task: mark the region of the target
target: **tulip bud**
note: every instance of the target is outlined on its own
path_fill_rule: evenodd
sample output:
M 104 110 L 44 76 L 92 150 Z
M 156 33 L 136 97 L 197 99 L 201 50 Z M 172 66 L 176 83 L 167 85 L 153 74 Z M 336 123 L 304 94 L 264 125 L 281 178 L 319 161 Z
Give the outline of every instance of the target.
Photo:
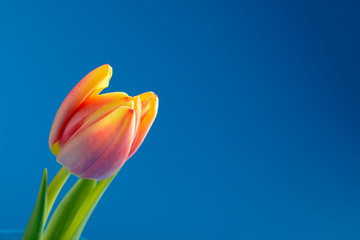
M 57 161 L 68 169 L 72 173 L 81 178 L 99 180 L 107 179 L 117 172 L 125 162 L 128 159 L 134 154 L 142 143 L 148 132 L 157 114 L 158 104 L 158 97 L 152 92 L 145 93 L 135 97 L 128 96 L 126 93 L 118 92 L 98 95 L 102 90 L 107 87 L 112 74 L 112 68 L 108 65 L 104 65 L 91 72 L 80 81 L 68 95 L 60 107 L 56 115 L 50 132 L 49 143 L 50 149 L 57 157 Z

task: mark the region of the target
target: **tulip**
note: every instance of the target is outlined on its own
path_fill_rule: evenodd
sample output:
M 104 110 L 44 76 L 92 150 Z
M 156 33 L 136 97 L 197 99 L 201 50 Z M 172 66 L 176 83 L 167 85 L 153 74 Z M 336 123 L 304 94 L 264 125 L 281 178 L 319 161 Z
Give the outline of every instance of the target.
M 64 166 L 67 170 L 80 178 L 98 180 L 103 180 L 108 178 L 115 174 L 130 157 L 135 153 L 142 143 L 156 117 L 158 108 L 158 97 L 152 92 L 144 93 L 134 97 L 129 96 L 125 93 L 121 92 L 116 92 L 98 95 L 104 88 L 108 87 L 109 81 L 112 75 L 112 68 L 108 65 L 103 65 L 92 71 L 79 82 L 72 90 L 65 99 L 59 109 L 56 115 L 50 132 L 49 141 L 49 145 L 53 154 L 57 156 L 57 161 Z

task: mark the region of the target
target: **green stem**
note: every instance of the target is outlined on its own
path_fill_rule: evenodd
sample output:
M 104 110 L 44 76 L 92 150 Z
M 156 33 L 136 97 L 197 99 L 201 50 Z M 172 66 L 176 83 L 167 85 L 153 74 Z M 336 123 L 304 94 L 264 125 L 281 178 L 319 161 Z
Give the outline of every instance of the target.
M 45 221 L 46 221 L 54 203 L 60 191 L 65 183 L 69 177 L 70 176 L 70 172 L 64 167 L 62 167 L 57 174 L 50 184 L 47 191 L 48 192 L 47 197 L 47 205 L 45 215 Z
M 89 218 L 100 199 L 116 175 L 116 174 L 108 179 L 97 182 L 95 180 L 79 179 L 67 194 L 57 207 L 48 224 L 44 236 L 44 240 L 52 240 L 56 239 L 61 240 L 78 240 Z
M 66 195 L 57 207 L 48 224 L 45 231 L 43 240 L 68 240 L 71 238 L 64 238 L 65 233 L 76 219 L 74 218 L 76 215 L 78 210 L 84 202 L 86 202 L 89 193 L 92 191 L 96 184 L 96 181 L 93 180 L 79 179 L 76 183 Z
M 67 239 L 78 240 L 89 218 L 96 206 L 99 201 L 116 175 L 115 173 L 115 175 L 108 179 L 101 181 L 97 182 L 96 186 L 93 189 L 91 193 L 87 196 L 86 200 L 80 207 L 71 225 L 66 231 L 66 233 L 64 239 Z

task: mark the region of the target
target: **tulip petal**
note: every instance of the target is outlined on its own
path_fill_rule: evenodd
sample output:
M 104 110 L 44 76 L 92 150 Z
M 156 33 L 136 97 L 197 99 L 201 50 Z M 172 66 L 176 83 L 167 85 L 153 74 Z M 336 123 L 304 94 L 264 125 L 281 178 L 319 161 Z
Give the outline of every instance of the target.
M 98 180 L 103 180 L 108 178 L 117 172 L 127 159 L 133 139 L 135 124 L 135 115 L 134 110 L 128 107 L 120 107 L 90 127 L 70 139 L 67 143 L 61 150 L 57 157 L 57 161 L 68 169 L 72 173 L 82 178 Z
M 138 136 L 140 127 L 141 119 L 141 111 L 142 107 L 141 104 L 141 100 L 139 96 L 137 96 L 133 98 L 134 104 L 134 109 L 136 116 L 135 133 L 135 134 L 132 146 L 134 145 Z
M 71 136 L 75 135 L 80 128 L 88 127 L 91 123 L 95 123 L 103 117 L 110 113 L 117 108 L 121 106 L 128 106 L 131 108 L 133 104 L 130 97 L 125 93 L 118 92 L 116 93 L 111 93 L 93 96 L 85 100 L 66 125 L 61 135 L 59 147 L 64 146 Z
M 106 88 L 112 75 L 112 68 L 107 64 L 97 68 L 85 76 L 71 91 L 67 96 L 60 107 L 55 117 L 50 133 L 49 140 L 49 145 L 51 149 L 55 142 L 59 140 L 61 133 L 65 127 L 65 126 L 71 117 L 84 100 L 91 95 L 96 95 L 100 93 L 102 89 Z
M 141 102 L 142 107 L 141 112 L 141 118 L 138 135 L 135 141 L 132 146 L 131 150 L 129 154 L 128 159 L 135 153 L 140 146 L 144 140 L 152 125 L 156 117 L 158 109 L 158 102 L 159 102 L 158 98 L 156 94 L 152 92 L 148 92 L 143 94 L 139 95 Z

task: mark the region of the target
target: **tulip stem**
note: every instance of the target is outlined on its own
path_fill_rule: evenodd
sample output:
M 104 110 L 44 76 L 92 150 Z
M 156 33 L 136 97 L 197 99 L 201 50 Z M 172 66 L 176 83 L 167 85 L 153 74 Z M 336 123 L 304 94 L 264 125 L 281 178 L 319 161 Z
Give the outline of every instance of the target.
M 56 175 L 50 184 L 47 191 L 47 205 L 45 215 L 45 221 L 46 221 L 54 203 L 60 191 L 65 183 L 69 177 L 70 176 L 70 172 L 64 167 L 62 167 Z

